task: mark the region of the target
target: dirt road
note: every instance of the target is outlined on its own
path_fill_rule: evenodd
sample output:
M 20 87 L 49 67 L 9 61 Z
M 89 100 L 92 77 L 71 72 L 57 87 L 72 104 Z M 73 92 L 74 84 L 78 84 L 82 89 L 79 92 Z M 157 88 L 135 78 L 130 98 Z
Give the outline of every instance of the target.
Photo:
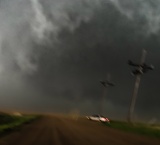
M 0 139 L 0 145 L 102 145 L 155 145 L 160 145 L 160 139 L 153 138 L 149 137 L 140 136 L 135 134 L 125 132 L 110 128 L 101 124 L 97 122 L 90 121 L 86 119 L 82 118 L 80 118 L 77 120 L 70 117 L 54 116 L 44 116 L 44 117 L 30 124 L 25 125 L 23 128 L 18 131 L 12 133 Z

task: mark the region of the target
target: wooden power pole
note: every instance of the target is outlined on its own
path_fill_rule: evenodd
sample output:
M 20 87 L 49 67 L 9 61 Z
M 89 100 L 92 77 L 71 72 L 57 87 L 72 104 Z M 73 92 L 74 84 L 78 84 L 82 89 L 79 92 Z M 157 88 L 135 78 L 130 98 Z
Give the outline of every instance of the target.
M 132 123 L 133 119 L 133 115 L 136 101 L 137 96 L 140 82 L 141 78 L 141 73 L 138 73 L 136 76 L 135 84 L 132 97 L 129 110 L 128 115 L 128 122 L 131 123 Z M 147 54 L 146 50 L 143 49 L 142 53 L 141 60 L 140 64 L 138 68 L 138 71 L 140 72 L 144 71 L 142 70 L 143 68 L 142 67 L 145 61 L 146 55 Z

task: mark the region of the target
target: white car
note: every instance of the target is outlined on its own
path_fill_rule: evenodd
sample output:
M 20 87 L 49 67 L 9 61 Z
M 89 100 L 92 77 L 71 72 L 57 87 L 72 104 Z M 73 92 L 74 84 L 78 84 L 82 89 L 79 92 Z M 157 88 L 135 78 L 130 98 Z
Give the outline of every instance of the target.
M 87 119 L 95 121 L 98 121 L 106 123 L 110 123 L 109 119 L 101 115 L 94 115 L 90 116 L 86 116 L 87 118 Z

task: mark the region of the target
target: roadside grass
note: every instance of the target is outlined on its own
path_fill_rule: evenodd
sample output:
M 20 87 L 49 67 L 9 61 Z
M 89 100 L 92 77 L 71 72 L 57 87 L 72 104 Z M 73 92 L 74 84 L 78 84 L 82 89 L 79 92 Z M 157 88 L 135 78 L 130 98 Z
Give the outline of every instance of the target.
M 160 138 L 160 129 L 157 128 L 151 125 L 149 125 L 142 123 L 138 123 L 130 124 L 126 122 L 120 121 L 111 121 L 111 123 L 109 124 L 104 124 L 112 128 L 119 129 L 125 131 L 134 133 L 144 135 L 155 137 Z
M 34 120 L 38 118 L 39 116 L 32 115 L 16 116 L 5 114 L 1 114 L 0 117 L 0 136 L 4 135 L 6 133 L 11 132 L 11 131 L 20 129 L 21 125 L 28 123 L 29 123 Z

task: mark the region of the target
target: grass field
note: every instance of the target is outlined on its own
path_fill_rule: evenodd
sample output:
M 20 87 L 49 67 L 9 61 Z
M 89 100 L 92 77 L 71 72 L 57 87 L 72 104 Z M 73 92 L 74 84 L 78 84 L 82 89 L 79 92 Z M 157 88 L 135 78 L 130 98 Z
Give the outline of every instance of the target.
M 4 135 L 3 134 L 13 130 L 19 129 L 19 128 L 22 124 L 29 123 L 37 118 L 39 116 L 29 115 L 17 116 L 5 114 L 3 113 L 1 114 L 0 115 L 0 135 Z
M 109 127 L 122 130 L 125 131 L 139 134 L 144 135 L 155 137 L 160 138 L 160 128 L 159 130 L 160 125 L 159 128 L 157 124 L 157 127 L 154 126 L 141 123 L 130 124 L 126 122 L 118 121 L 111 121 L 111 122 L 109 126 Z

